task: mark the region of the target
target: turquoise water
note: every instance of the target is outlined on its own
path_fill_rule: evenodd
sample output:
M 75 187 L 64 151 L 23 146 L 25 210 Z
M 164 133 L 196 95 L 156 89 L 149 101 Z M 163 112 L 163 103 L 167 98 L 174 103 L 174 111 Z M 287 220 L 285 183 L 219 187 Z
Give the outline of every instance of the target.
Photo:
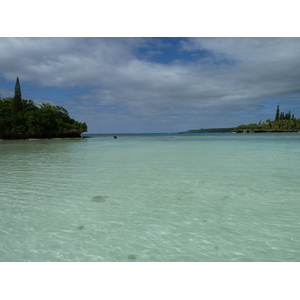
M 110 262 L 137 261 L 163 262 L 278 261 L 300 261 L 300 189 L 299 185 L 300 169 L 300 134 L 223 134 L 167 135 L 121 135 L 116 139 L 111 137 L 82 139 L 0 141 L 0 180 L 1 184 L 0 205 L 0 261 L 106 261 Z

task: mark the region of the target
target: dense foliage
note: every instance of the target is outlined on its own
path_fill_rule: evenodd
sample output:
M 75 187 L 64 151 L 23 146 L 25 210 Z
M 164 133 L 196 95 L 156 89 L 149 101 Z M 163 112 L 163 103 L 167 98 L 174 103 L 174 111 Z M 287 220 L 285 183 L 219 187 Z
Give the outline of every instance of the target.
M 81 133 L 87 131 L 87 127 L 86 123 L 81 123 L 76 121 L 70 117 L 66 109 L 60 106 L 53 106 L 47 103 L 39 106 L 36 106 L 32 100 L 25 100 L 21 98 L 21 92 L 18 77 L 17 80 L 14 98 L 0 99 L 0 138 L 4 139 L 23 138 L 42 138 L 65 137 L 79 137 Z
M 276 120 L 267 119 L 265 122 L 257 124 L 241 125 L 235 128 L 233 131 L 246 131 L 244 130 L 260 132 L 269 131 L 278 131 L 283 132 L 287 131 L 292 132 L 296 132 L 300 131 L 300 119 L 296 119 L 290 112 L 288 113 L 280 112 L 279 106 L 278 104 L 276 112 L 275 119 Z

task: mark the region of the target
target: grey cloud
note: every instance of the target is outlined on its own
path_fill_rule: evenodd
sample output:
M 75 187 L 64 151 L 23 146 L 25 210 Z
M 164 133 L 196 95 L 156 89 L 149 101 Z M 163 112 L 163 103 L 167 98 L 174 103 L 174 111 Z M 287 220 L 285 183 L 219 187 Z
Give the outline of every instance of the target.
M 1 58 L 0 66 L 5 78 L 12 80 L 18 75 L 27 81 L 34 81 L 45 86 L 62 87 L 66 85 L 70 86 L 87 85 L 93 85 L 101 83 L 101 80 L 114 71 L 115 67 L 127 62 L 128 60 L 133 59 L 132 48 L 139 43 L 139 39 L 122 39 L 74 38 L 10 38 L 8 39 L 1 39 L 0 43 L 2 60 Z
M 181 42 L 182 50 L 190 51 L 195 50 L 207 50 L 221 57 L 238 61 L 254 63 L 258 61 L 266 61 L 288 60 L 291 58 L 295 57 L 299 49 L 300 42 L 298 38 L 194 38 Z
M 300 67 L 300 58 L 298 54 L 300 49 L 300 38 L 196 38 L 186 39 L 181 42 L 181 50 L 185 53 L 195 53 L 200 50 L 206 52 L 205 56 L 198 55 L 198 60 L 191 62 L 177 60 L 168 64 L 155 63 L 146 58 L 172 46 L 168 44 L 164 45 L 162 39 L 122 38 L 2 38 L 0 42 L 1 57 L 0 66 L 4 79 L 13 80 L 18 76 L 32 85 L 57 88 L 92 87 L 88 91 L 73 96 L 74 102 L 61 102 L 68 109 L 73 109 L 72 115 L 81 118 L 87 117 L 93 128 L 112 128 L 111 132 L 119 127 L 125 130 L 135 130 L 137 123 L 143 128 L 155 128 L 181 130 L 180 126 L 202 127 L 206 126 L 234 126 L 241 122 L 240 114 L 249 115 L 244 123 L 256 117 L 265 116 L 264 103 L 284 96 L 299 97 Z M 144 56 L 137 53 L 140 48 L 146 49 Z

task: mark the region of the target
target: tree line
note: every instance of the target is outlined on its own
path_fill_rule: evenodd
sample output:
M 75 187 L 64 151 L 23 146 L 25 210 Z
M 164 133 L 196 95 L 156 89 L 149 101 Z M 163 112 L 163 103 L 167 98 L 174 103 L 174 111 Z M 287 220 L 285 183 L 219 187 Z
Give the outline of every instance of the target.
M 80 134 L 88 130 L 86 123 L 81 123 L 71 118 L 66 109 L 60 106 L 53 106 L 48 103 L 44 103 L 40 105 L 36 105 L 32 100 L 28 100 L 22 99 L 22 96 L 19 79 L 17 76 L 15 87 L 14 97 L 4 98 L 3 100 L 0 96 L 0 139 L 37 138 L 71 137 L 80 137 Z
M 290 111 L 287 113 L 281 112 L 280 109 L 279 105 L 277 105 L 276 114 L 275 113 L 275 118 L 274 120 L 268 119 L 264 122 L 263 123 L 259 122 L 259 124 L 255 124 L 255 123 L 247 125 L 241 125 L 235 128 L 233 131 L 246 130 L 267 131 L 300 131 L 300 119 L 295 118 L 293 113 L 292 115 Z

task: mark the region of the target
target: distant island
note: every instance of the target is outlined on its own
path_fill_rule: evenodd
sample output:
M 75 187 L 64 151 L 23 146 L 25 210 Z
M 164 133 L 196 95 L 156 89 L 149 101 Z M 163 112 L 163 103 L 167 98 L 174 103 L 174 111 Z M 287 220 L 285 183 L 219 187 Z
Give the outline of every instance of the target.
M 280 111 L 279 105 L 277 105 L 276 115 L 274 120 L 268 119 L 264 123 L 259 122 L 258 124 L 240 125 L 236 127 L 232 128 L 215 128 L 205 129 L 191 130 L 180 132 L 177 134 L 200 133 L 224 133 L 228 132 L 235 133 L 276 133 L 289 133 L 300 132 L 300 119 L 295 118 L 293 113 L 291 116 L 291 112 L 287 113 L 281 112 Z
M 2 99 L 0 97 L 0 139 L 18 139 L 41 138 L 60 138 L 81 137 L 81 133 L 88 131 L 86 123 L 81 123 L 76 121 L 70 117 L 67 110 L 60 106 L 53 106 L 48 103 L 44 103 L 38 106 L 31 100 L 26 100 L 22 99 L 19 78 L 17 77 L 16 81 L 14 97 Z
M 196 133 L 222 133 L 231 132 L 236 128 L 232 127 L 230 128 L 213 128 L 203 129 L 191 130 L 180 132 L 177 133 L 179 134 Z
M 295 118 L 293 114 L 289 111 L 288 113 L 281 112 L 278 104 L 274 120 L 268 119 L 264 123 L 259 122 L 258 124 L 240 125 L 232 130 L 233 133 L 273 133 L 271 132 L 278 133 L 289 133 L 300 132 L 300 119 Z

